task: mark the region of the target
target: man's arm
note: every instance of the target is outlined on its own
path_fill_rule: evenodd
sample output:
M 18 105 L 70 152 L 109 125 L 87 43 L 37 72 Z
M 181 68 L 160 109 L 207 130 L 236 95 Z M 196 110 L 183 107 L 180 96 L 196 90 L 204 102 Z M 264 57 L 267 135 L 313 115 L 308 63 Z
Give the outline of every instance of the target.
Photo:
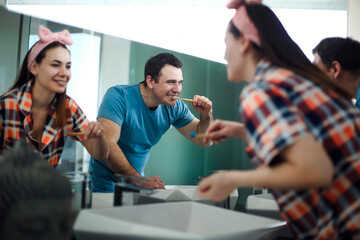
M 125 175 L 135 176 L 141 178 L 143 178 L 129 162 L 118 145 L 117 142 L 120 137 L 121 129 L 119 125 L 112 121 L 105 118 L 98 118 L 98 122 L 101 123 L 105 130 L 105 136 L 108 142 L 109 146 L 109 155 L 106 161 L 111 170 L 117 173 Z M 159 177 L 156 176 L 152 177 L 144 178 L 150 181 L 141 185 L 145 187 L 152 188 L 164 188 L 165 186 L 162 180 Z M 135 183 L 133 184 L 139 185 L 139 183 Z
M 195 138 L 190 136 L 191 132 L 196 132 L 197 134 L 204 133 L 205 133 L 208 127 L 212 124 L 214 120 L 213 119 L 212 102 L 207 98 L 202 96 L 195 95 L 193 99 L 193 103 L 192 104 L 195 110 L 199 112 L 200 114 L 200 120 L 196 118 L 186 126 L 177 129 L 181 134 L 196 144 L 200 146 L 205 146 L 203 147 L 212 146 L 212 142 L 209 138 L 208 141 L 204 142 L 202 138 Z

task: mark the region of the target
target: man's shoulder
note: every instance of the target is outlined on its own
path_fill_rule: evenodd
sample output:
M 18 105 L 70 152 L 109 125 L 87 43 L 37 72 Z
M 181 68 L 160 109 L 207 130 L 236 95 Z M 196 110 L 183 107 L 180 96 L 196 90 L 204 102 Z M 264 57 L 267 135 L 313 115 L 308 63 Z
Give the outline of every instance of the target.
M 140 91 L 135 88 L 139 86 L 135 84 L 130 84 L 128 85 L 118 85 L 110 87 L 107 91 L 102 100 L 102 102 L 99 109 L 99 113 L 104 113 L 110 111 L 114 111 L 119 112 L 120 108 L 123 112 L 127 112 L 131 109 L 136 108 L 136 104 L 138 97 L 138 92 Z
M 188 109 L 188 106 L 183 101 L 177 100 L 175 105 L 171 107 L 169 106 L 167 106 L 173 109 Z
M 117 90 L 124 89 L 122 90 L 132 89 L 138 87 L 139 87 L 139 83 L 134 83 L 136 84 L 127 84 L 125 85 L 121 84 L 110 87 L 109 89 L 119 89 Z
M 183 102 L 178 100 L 174 106 L 159 105 L 171 115 L 176 116 L 180 114 L 178 113 L 183 113 L 184 111 L 186 112 L 190 111 L 190 110 L 187 105 Z
M 138 83 L 136 84 L 120 85 L 116 85 L 111 87 L 106 91 L 109 93 L 124 93 L 128 92 L 135 91 L 139 84 Z

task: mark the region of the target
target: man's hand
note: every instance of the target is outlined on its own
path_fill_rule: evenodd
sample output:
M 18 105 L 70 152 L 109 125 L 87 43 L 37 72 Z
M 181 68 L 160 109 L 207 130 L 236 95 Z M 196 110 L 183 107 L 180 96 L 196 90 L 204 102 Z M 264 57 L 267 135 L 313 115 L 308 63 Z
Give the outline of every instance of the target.
M 157 176 L 154 176 L 150 177 L 140 177 L 144 180 L 130 180 L 130 183 L 139 187 L 145 188 L 158 189 L 165 189 L 165 185 L 161 178 Z
M 145 185 L 146 188 L 161 189 L 165 189 L 165 185 L 161 178 L 157 176 L 153 176 L 151 177 L 146 177 L 144 178 L 148 180 L 151 182 L 146 182 Z
M 193 97 L 193 101 L 192 104 L 196 111 L 200 113 L 201 114 L 209 114 L 212 110 L 212 102 L 207 98 L 203 96 L 196 95 Z

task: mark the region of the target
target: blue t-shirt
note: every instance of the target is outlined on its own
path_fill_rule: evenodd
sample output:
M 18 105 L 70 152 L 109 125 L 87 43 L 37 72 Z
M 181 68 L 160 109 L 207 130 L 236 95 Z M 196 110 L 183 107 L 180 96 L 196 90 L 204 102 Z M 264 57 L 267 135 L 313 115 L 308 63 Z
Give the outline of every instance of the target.
M 152 147 L 159 141 L 161 137 L 172 125 L 177 128 L 183 127 L 190 123 L 194 118 L 194 116 L 182 101 L 176 101 L 175 106 L 170 106 L 160 105 L 154 110 L 150 110 L 146 105 L 143 100 L 138 83 L 130 85 L 120 85 L 109 88 L 106 93 L 99 109 L 98 117 L 109 119 L 117 124 L 121 127 L 121 132 L 120 137 L 117 143 L 131 165 L 142 175 L 144 175 L 144 168 L 146 164 Z M 112 191 L 113 187 L 113 182 L 118 182 L 114 175 L 114 173 L 108 166 L 105 161 L 101 161 L 91 158 L 90 163 L 90 171 L 92 171 L 93 184 L 95 189 L 100 189 Z
M 359 109 L 360 107 L 360 84 L 357 89 L 356 100 L 356 104 L 355 104 Z

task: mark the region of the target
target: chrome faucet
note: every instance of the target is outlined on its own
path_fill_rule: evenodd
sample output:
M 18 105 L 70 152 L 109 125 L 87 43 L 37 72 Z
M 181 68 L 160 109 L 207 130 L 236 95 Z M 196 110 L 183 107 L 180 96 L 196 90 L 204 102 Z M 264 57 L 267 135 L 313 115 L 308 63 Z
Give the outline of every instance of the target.
M 130 180 L 131 180 L 143 182 L 150 182 L 147 179 L 134 176 L 125 175 L 119 174 L 115 174 L 115 176 L 121 181 L 117 183 L 115 183 L 114 200 L 114 206 L 124 206 L 135 205 L 139 197 L 141 191 L 141 195 L 145 195 L 145 196 L 153 194 L 156 190 L 154 189 L 146 188 L 142 187 L 129 183 L 126 182 Z

